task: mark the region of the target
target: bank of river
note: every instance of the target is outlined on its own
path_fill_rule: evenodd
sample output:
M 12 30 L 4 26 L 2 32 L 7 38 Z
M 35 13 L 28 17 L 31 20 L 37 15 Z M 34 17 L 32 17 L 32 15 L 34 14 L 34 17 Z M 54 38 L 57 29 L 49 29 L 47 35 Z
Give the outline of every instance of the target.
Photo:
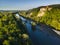
M 59 38 L 55 36 L 52 35 L 54 34 L 50 35 L 49 34 L 48 32 L 45 28 L 46 31 L 43 30 L 42 32 L 42 28 L 37 25 L 34 27 L 36 28 L 34 32 L 32 28 L 31 25 L 32 27 L 31 22 L 34 22 L 32 21 L 31 21 L 22 17 L 17 14 L 16 14 L 20 19 L 21 17 L 22 22 L 24 22 L 26 26 L 28 34 L 29 34 L 29 36 L 31 39 L 34 45 L 60 45 L 60 38 Z

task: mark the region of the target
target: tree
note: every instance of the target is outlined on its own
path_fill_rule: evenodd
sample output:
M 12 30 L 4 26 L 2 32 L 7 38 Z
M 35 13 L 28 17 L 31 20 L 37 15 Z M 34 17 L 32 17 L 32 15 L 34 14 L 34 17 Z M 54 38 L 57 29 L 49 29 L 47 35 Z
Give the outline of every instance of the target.
M 8 40 L 4 40 L 3 45 L 10 45 L 10 44 Z

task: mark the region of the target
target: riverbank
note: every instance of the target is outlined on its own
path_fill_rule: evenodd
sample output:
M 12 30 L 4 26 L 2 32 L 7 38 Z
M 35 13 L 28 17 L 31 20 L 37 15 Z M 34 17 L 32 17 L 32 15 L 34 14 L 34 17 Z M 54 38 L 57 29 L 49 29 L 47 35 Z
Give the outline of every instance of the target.
M 31 39 L 33 43 L 33 44 L 38 45 L 58 45 L 56 44 L 60 45 L 60 36 L 57 35 L 52 29 L 51 27 L 50 29 L 50 27 L 46 25 L 41 25 L 43 24 L 39 25 L 36 25 L 36 30 L 34 32 L 33 30 L 31 26 L 32 26 L 31 23 L 32 22 L 27 19 L 24 21 L 25 17 L 23 20 L 23 17 L 20 16 L 22 21 L 24 22 L 26 26 L 25 26 L 27 29 L 27 33 L 28 31 L 29 36 Z

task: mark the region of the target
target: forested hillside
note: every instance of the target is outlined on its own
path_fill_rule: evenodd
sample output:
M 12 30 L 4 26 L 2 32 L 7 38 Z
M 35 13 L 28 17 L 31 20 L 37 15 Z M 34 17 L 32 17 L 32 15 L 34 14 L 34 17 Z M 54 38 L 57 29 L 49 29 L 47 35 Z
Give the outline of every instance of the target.
M 25 17 L 31 19 L 37 22 L 37 23 L 41 23 L 41 22 L 54 28 L 57 30 L 60 30 L 60 4 L 53 4 L 55 5 L 42 6 L 41 6 L 37 8 L 31 9 L 25 12 L 26 13 L 21 15 Z M 20 15 L 20 12 L 19 13 Z
M 31 40 L 30 40 L 28 35 L 26 29 L 22 23 L 21 19 L 18 19 L 14 17 L 16 15 L 11 12 L 7 12 L 3 11 L 5 12 L 0 12 L 0 45 L 32 45 Z M 18 25 L 18 23 L 19 23 L 19 24 Z

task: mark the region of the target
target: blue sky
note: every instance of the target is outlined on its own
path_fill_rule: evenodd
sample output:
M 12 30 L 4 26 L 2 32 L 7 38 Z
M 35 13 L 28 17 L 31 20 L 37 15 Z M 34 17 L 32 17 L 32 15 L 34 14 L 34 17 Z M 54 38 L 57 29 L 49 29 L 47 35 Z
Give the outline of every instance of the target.
M 37 7 L 45 5 L 54 4 L 60 4 L 60 0 L 0 0 L 0 10 L 26 10 Z

